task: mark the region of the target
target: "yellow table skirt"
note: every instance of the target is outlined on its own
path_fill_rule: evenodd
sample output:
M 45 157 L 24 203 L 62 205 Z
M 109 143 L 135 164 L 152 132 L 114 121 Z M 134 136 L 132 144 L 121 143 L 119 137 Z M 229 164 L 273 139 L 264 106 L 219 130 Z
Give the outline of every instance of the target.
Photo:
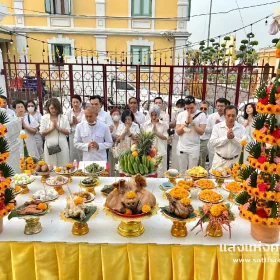
M 101 244 L 90 244 L 50 243 L 36 242 L 32 243 L 8 242 L 0 242 L 0 280 L 21 280 L 26 279 L 31 280 L 35 279 L 42 280 L 91 280 L 95 279 L 114 280 L 130 279 L 137 280 L 168 280 L 172 279 L 177 280 L 241 280 L 259 280 L 263 279 L 272 280 L 280 280 L 280 258 L 279 251 L 264 252 L 227 252 L 221 251 L 219 246 L 208 246 L 192 245 L 188 246 L 174 245 L 130 244 L 121 245 Z M 242 263 L 237 259 L 247 259 Z

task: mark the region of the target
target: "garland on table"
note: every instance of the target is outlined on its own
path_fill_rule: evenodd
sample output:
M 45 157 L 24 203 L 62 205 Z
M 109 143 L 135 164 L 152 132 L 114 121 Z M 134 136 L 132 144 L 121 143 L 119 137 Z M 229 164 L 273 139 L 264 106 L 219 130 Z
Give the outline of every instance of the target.
M 232 173 L 233 177 L 238 177 L 239 175 L 241 170 L 246 168 L 247 166 L 248 165 L 244 164 L 244 153 L 245 147 L 248 143 L 244 138 L 242 141 L 241 139 L 240 145 L 242 146 L 241 153 L 239 158 L 239 162 L 234 164 L 233 165 L 231 171 L 231 175 Z
M 12 168 L 8 165 L 6 163 L 10 155 L 9 150 L 9 146 L 5 137 L 6 133 L 7 133 L 7 129 L 5 125 L 8 121 L 8 118 L 5 112 L 1 111 L 0 114 L 0 219 L 9 214 L 9 212 L 15 208 L 16 204 L 15 198 L 13 190 L 9 188 L 11 183 L 11 178 L 14 174 Z M 3 101 L 0 97 L 0 107 L 3 105 Z
M 26 139 L 28 138 L 27 134 L 23 131 L 21 131 L 20 134 L 20 140 L 21 138 L 23 142 L 24 156 L 20 158 L 20 168 L 22 172 L 25 170 L 33 170 L 36 166 L 36 165 L 33 158 L 29 155 L 27 147 L 25 140 Z

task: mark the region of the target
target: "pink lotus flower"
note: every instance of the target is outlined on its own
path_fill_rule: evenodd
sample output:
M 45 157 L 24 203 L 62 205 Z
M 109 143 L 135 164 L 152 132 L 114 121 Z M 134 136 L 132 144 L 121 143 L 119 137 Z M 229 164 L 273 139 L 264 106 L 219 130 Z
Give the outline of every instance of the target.
M 266 127 L 262 127 L 264 128 L 260 129 L 260 132 L 264 134 L 265 133 L 266 133 L 268 129 Z
M 272 84 L 268 86 L 267 85 L 266 92 L 268 95 L 270 93 L 273 86 Z
M 248 210 L 250 204 L 248 203 L 250 202 L 248 202 L 244 204 L 243 207 L 244 210 Z
M 267 105 L 268 103 L 268 101 L 269 99 L 267 95 L 266 97 L 262 98 L 261 97 L 258 101 L 264 105 Z
M 246 183 L 249 187 L 251 184 L 251 179 L 249 178 L 247 178 Z
M 277 92 L 280 93 L 280 85 L 277 89 Z
M 276 102 L 276 104 L 280 105 L 280 99 L 277 99 Z
M 280 138 L 280 129 L 275 129 L 272 133 L 271 135 L 275 138 L 278 139 Z
M 0 177 L 0 182 L 3 182 L 5 179 L 5 177 L 1 176 Z
M 265 192 L 267 190 L 268 186 L 266 183 L 260 183 L 259 185 L 258 183 L 258 188 L 260 192 Z
M 275 191 L 276 189 L 276 192 L 280 192 L 280 183 L 277 183 L 276 187 Z

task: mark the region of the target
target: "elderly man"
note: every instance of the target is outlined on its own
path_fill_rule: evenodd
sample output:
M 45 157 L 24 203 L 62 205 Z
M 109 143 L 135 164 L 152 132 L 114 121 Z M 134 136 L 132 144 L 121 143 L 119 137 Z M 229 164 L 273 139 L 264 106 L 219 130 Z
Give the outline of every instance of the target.
M 111 135 L 109 127 L 105 124 L 97 119 L 98 113 L 98 109 L 91 107 L 87 107 L 84 113 L 86 121 L 84 121 L 77 125 L 75 134 L 74 139 L 74 147 L 78 149 L 83 151 L 83 161 L 107 161 L 107 155 L 106 150 L 113 146 L 113 141 Z
M 12 110 L 8 108 L 7 103 L 7 97 L 4 95 L 0 95 L 0 99 L 2 99 L 3 104 L 1 108 L 5 110 L 6 110 L 6 112 L 7 116 L 12 117 L 13 117 L 15 116 L 15 112 Z
M 216 169 L 222 167 L 231 167 L 231 165 L 237 162 L 241 151 L 241 147 L 240 142 L 245 135 L 245 128 L 236 121 L 236 119 L 238 112 L 237 108 L 232 105 L 228 105 L 225 109 L 224 113 L 225 115 L 225 121 L 219 123 L 214 126 L 212 134 L 210 140 L 210 144 L 214 149 L 215 154 L 213 161 L 212 169 Z
M 207 122 L 206 114 L 198 110 L 197 109 L 195 98 L 192 96 L 187 96 L 185 100 L 185 108 L 186 110 L 180 113 L 177 118 L 176 128 L 176 132 L 179 136 L 179 139 L 177 147 L 177 153 L 179 161 L 179 168 L 182 175 L 185 171 L 197 165 L 199 160 L 200 148 L 200 136 L 204 134 L 205 129 Z
M 145 115 L 137 109 L 139 105 L 137 100 L 136 97 L 131 97 L 128 102 L 128 106 L 130 110 L 134 115 L 135 119 L 135 122 L 141 126 L 145 121 Z

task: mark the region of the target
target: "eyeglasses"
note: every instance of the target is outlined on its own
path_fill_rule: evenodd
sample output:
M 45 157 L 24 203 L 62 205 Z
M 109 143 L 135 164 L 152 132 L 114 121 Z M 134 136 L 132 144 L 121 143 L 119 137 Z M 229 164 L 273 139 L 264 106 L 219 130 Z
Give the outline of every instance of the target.
M 206 111 L 208 110 L 208 108 L 202 107 L 201 107 L 200 110 L 203 111 L 201 110 Z
M 36 107 L 33 105 L 29 105 L 26 107 Z

